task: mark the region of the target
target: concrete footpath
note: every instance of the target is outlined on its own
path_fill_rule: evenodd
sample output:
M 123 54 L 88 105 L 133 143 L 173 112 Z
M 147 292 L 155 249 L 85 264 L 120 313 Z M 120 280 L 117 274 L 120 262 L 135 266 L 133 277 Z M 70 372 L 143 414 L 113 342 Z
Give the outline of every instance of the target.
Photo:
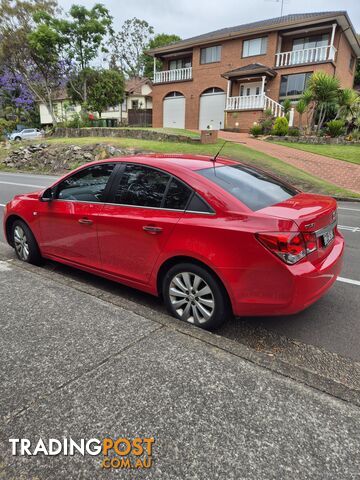
M 164 323 L 135 313 L 129 308 L 122 308 L 43 275 L 41 269 L 21 267 L 16 261 L 0 261 L 0 479 L 39 479 L 43 480 L 116 478 L 135 479 L 228 479 L 245 480 L 360 479 L 360 409 L 349 402 L 343 401 L 268 370 L 211 344 L 192 327 L 177 329 L 175 320 Z M 153 449 L 153 466 L 147 470 L 102 470 L 100 456 L 43 456 L 12 456 L 9 438 L 26 438 L 36 443 L 40 439 L 71 437 L 77 439 L 132 437 L 155 437 Z

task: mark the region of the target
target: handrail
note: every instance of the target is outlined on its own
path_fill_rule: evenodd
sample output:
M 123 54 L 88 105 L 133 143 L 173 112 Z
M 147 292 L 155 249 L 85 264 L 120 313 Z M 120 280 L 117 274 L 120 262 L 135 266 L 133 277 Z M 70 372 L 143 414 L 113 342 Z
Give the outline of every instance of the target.
M 307 63 L 313 63 L 325 61 L 334 61 L 336 52 L 336 48 L 332 45 L 326 45 L 328 46 L 315 47 L 298 50 L 294 50 L 286 52 L 279 52 L 275 54 L 276 60 L 276 67 L 288 66 Z
M 279 103 L 264 94 L 258 94 L 260 95 L 237 96 L 227 98 L 226 107 L 227 110 L 263 110 L 270 109 L 273 115 L 277 117 L 280 116 L 284 116 L 284 107 Z
M 154 83 L 164 83 L 178 81 L 184 81 L 192 79 L 192 67 L 184 67 L 186 68 L 175 69 L 163 71 L 155 72 L 154 77 Z

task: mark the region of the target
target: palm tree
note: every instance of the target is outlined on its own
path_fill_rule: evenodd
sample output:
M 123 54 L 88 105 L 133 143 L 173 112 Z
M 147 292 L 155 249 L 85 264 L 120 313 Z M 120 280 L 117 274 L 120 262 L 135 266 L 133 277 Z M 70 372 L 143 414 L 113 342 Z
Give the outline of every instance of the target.
M 314 111 L 318 116 L 318 121 L 317 132 L 320 131 L 326 116 L 327 111 L 338 102 L 338 98 L 340 83 L 337 77 L 327 74 L 321 71 L 317 71 L 312 74 L 308 83 L 308 90 L 311 94 L 311 99 L 314 105 Z M 313 116 L 314 121 L 315 116 Z
M 335 119 L 341 118 L 345 120 L 347 124 L 347 130 L 350 125 L 354 123 L 354 118 L 355 120 L 358 114 L 360 107 L 360 96 L 354 90 L 349 88 L 339 90 L 338 106 L 338 110 Z

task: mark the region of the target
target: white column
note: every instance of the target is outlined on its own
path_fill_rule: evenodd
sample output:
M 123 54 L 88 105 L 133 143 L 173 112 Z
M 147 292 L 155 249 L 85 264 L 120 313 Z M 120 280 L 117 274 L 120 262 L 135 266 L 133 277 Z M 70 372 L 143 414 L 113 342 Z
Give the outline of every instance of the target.
M 332 25 L 332 30 L 330 44 L 331 46 L 335 46 L 334 45 L 335 32 L 337 24 L 335 23 L 333 24 Z
M 289 113 L 289 126 L 292 127 L 294 123 L 294 108 L 291 108 L 290 112 Z
M 153 60 L 153 78 L 155 82 L 156 67 L 156 58 L 154 55 Z
M 231 81 L 232 80 L 228 79 L 227 84 L 227 98 L 231 97 L 230 96 L 231 90 Z
M 265 84 L 266 76 L 262 76 L 262 81 L 261 92 L 262 96 L 265 92 Z

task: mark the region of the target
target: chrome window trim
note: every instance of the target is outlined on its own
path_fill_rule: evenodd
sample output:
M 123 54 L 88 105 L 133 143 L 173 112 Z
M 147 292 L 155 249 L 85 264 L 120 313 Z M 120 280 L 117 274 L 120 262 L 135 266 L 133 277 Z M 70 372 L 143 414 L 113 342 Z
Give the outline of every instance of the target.
M 206 212 L 194 211 L 179 209 L 175 209 L 156 207 L 143 206 L 123 204 L 108 202 L 100 202 L 84 201 L 78 200 L 58 199 L 54 199 L 50 202 L 66 202 L 81 203 L 97 205 L 110 205 L 120 207 L 141 208 L 154 210 L 175 211 L 173 212 L 190 213 L 204 215 L 216 215 L 216 212 Z

